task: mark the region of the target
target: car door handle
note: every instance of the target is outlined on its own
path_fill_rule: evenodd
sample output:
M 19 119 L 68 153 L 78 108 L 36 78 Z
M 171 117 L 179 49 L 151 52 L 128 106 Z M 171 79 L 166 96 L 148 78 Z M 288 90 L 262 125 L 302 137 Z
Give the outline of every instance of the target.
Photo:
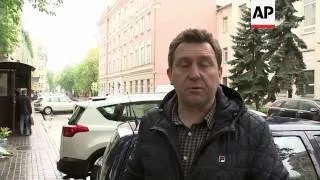
M 279 111 L 283 112 L 286 110 L 282 109 Z

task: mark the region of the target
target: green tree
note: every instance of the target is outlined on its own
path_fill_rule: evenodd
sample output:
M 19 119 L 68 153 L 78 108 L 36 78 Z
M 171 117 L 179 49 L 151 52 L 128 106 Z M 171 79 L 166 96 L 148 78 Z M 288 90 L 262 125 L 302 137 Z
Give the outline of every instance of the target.
M 57 85 L 57 81 L 55 73 L 51 71 L 48 71 L 47 74 L 47 80 L 49 87 L 49 89 L 50 91 L 54 91 L 56 89 Z
M 19 41 L 19 37 L 21 29 L 21 18 L 22 8 L 25 1 L 23 0 L 1 0 L 0 3 L 0 61 L 6 58 L 14 51 L 15 47 Z M 54 9 L 58 7 L 64 0 L 28 0 L 29 3 L 31 3 L 32 7 L 42 12 L 52 15 L 54 15 Z
M 89 96 L 94 95 L 96 94 L 95 89 L 96 88 L 92 88 L 97 81 L 98 79 L 98 62 L 99 56 L 98 49 L 94 48 L 96 49 L 90 49 L 87 54 L 83 61 L 79 64 L 72 66 L 67 67 L 63 69 L 63 71 L 59 74 L 58 83 L 62 89 L 66 91 L 71 92 L 75 95 L 80 95 Z
M 261 105 L 265 102 L 264 99 L 267 94 L 268 80 L 268 66 L 264 58 L 264 53 L 265 51 L 263 43 L 263 38 L 266 31 L 262 30 L 252 29 L 251 26 L 250 9 L 246 7 L 243 7 L 241 20 L 237 29 L 237 33 L 235 36 L 231 36 L 234 44 L 232 47 L 234 51 L 234 57 L 236 58 L 228 63 L 232 66 L 230 79 L 232 80 L 231 87 L 237 89 L 244 99 L 247 104 L 255 104 L 256 109 L 259 110 Z
M 77 89 L 82 90 L 82 94 L 83 93 L 87 96 L 92 95 L 93 93 L 91 89 L 91 87 L 92 83 L 97 82 L 98 78 L 98 72 L 99 56 L 98 49 L 96 48 L 94 49 L 90 49 L 87 54 L 82 63 L 79 65 L 78 70 L 77 77 L 78 77 L 76 82 L 77 86 Z
M 23 2 L 20 0 L 1 0 L 0 3 L 0 60 L 6 59 L 13 51 L 17 43 L 19 42 L 20 28 L 21 11 Z
M 60 86 L 63 89 L 68 92 L 73 92 L 75 86 L 76 74 L 76 66 L 66 66 L 59 75 L 58 81 L 57 82 Z
M 276 98 L 275 95 L 281 91 L 279 90 L 286 90 L 288 93 L 288 97 L 291 98 L 292 96 L 292 86 L 296 84 L 297 90 L 297 94 L 303 95 L 304 93 L 305 76 L 304 74 L 305 64 L 303 60 L 303 56 L 301 50 L 307 48 L 306 44 L 296 35 L 291 30 L 297 28 L 304 18 L 293 15 L 297 12 L 293 5 L 294 1 L 295 2 L 299 0 L 276 0 L 276 20 L 281 23 L 275 28 L 267 33 L 267 41 L 266 45 L 268 52 L 266 55 L 269 60 L 270 71 L 273 75 L 269 85 L 268 92 L 268 99 L 273 102 Z
M 34 57 L 34 53 L 31 39 L 28 32 L 27 31 L 22 29 L 22 38 L 24 38 L 24 40 L 26 43 L 26 45 L 32 59 Z

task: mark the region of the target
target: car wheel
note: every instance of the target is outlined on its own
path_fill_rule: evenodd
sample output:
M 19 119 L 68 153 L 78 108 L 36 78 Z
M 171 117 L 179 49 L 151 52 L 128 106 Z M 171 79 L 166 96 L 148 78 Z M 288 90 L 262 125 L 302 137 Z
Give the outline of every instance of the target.
M 91 170 L 90 179 L 91 180 L 98 180 L 99 179 L 99 175 L 101 168 L 98 166 L 94 165 Z
M 47 107 L 43 110 L 44 114 L 48 115 L 52 114 L 52 108 L 51 107 Z

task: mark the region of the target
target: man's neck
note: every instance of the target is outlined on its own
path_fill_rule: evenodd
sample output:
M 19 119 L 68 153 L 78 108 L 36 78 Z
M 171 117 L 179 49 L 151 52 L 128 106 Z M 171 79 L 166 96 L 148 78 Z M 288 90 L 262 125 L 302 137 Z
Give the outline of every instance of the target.
M 180 119 L 184 124 L 186 126 L 190 128 L 193 124 L 198 124 L 202 122 L 205 115 L 211 110 L 214 100 L 210 103 L 204 106 L 188 106 L 180 102 L 178 104 L 178 114 Z

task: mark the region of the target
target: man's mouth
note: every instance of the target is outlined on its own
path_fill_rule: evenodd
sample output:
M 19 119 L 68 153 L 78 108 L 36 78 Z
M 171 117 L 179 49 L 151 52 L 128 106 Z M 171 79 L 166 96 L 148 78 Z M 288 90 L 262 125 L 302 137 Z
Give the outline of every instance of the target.
M 200 90 L 204 88 L 201 87 L 192 87 L 188 88 L 188 90 Z

